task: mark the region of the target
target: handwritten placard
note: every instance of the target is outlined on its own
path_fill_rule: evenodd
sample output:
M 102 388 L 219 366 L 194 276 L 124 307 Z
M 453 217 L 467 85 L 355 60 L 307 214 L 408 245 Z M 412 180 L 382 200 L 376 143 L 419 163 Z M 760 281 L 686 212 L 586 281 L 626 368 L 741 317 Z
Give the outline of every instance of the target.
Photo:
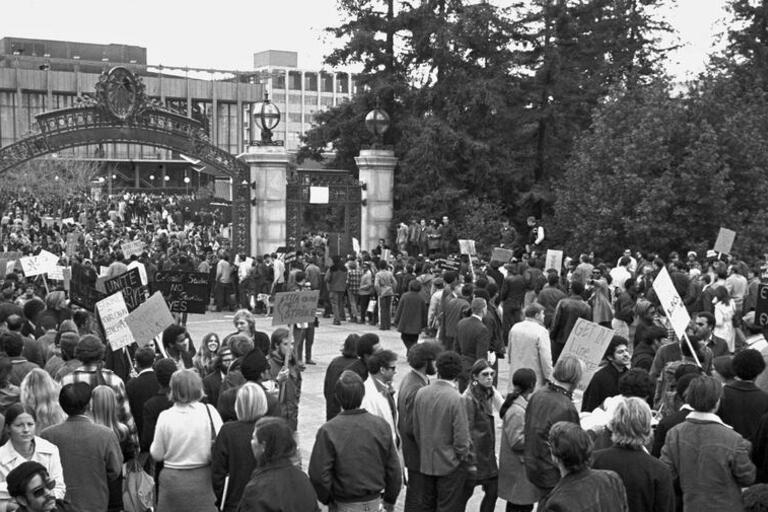
M 65 267 L 57 265 L 55 265 L 49 270 L 48 275 L 49 279 L 53 280 L 62 281 L 64 280 L 64 273 Z
M 59 258 L 50 252 L 42 250 L 39 255 L 22 257 L 19 261 L 25 276 L 29 277 L 49 273 L 53 267 L 57 264 Z
M 146 268 L 144 264 L 138 261 L 134 260 L 127 266 L 129 270 L 134 268 L 138 270 L 140 276 L 141 282 L 144 286 L 148 285 L 148 281 Z
M 715 243 L 714 250 L 719 253 L 724 254 L 730 254 L 735 239 L 736 233 L 735 231 L 725 228 L 721 227 L 720 229 Z
M 563 254 L 563 250 L 556 250 L 548 249 L 546 254 L 545 267 L 545 272 L 550 269 L 553 269 L 557 271 L 558 275 L 560 274 L 562 268 Z
M 210 299 L 210 276 L 206 273 L 171 271 L 158 271 L 155 276 L 154 288 L 161 292 L 168 304 L 170 311 L 174 312 L 205 313 Z
M 653 283 L 653 287 L 666 314 L 678 338 L 682 340 L 685 332 L 690 322 L 690 316 L 683 302 L 673 284 L 666 267 L 663 267 L 656 278 Z
M 23 255 L 21 252 L 13 251 L 9 252 L 0 252 L 0 269 L 4 270 L 6 275 L 12 273 L 15 267 L 16 263 Z
M 96 303 L 96 307 L 107 338 L 113 351 L 126 346 L 134 342 L 134 338 L 125 320 L 129 313 L 128 312 L 122 293 L 118 292 Z
M 126 323 L 132 334 L 134 339 L 140 347 L 146 346 L 152 341 L 154 337 L 160 334 L 170 325 L 174 323 L 174 320 L 164 298 L 160 292 L 155 292 L 153 295 L 127 316 Z
M 144 251 L 145 245 L 143 241 L 132 241 L 121 244 L 121 250 L 126 260 L 130 259 L 131 256 L 135 255 L 140 256 Z
M 463 239 L 458 239 L 461 254 L 472 255 L 476 255 L 475 240 Z
M 317 311 L 317 306 L 319 295 L 319 290 L 313 290 L 309 291 L 302 291 L 278 293 L 275 296 L 272 325 L 288 325 L 298 323 L 314 321 Z
M 141 305 L 146 300 L 149 295 L 148 289 L 142 284 L 139 271 L 135 268 L 129 270 L 118 276 L 107 280 L 104 283 L 107 294 L 113 294 L 117 292 L 121 292 L 125 301 L 126 306 L 129 312 L 133 311 Z
M 582 361 L 584 365 L 584 374 L 577 388 L 583 392 L 586 389 L 592 377 L 598 369 L 607 348 L 614 335 L 614 331 L 579 317 L 574 325 L 560 357 L 568 355 L 573 356 Z
M 506 264 L 511 260 L 514 255 L 513 251 L 509 249 L 499 248 L 493 248 L 491 257 L 491 261 L 498 261 Z

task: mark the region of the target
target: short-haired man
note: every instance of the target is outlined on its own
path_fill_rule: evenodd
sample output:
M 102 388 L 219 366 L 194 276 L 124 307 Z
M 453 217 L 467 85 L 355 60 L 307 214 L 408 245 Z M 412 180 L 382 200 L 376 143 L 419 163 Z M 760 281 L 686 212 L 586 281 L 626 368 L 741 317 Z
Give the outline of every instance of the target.
M 385 510 L 393 511 L 402 483 L 402 473 L 397 452 L 388 422 L 360 408 L 366 388 L 358 373 L 346 370 L 341 375 L 335 386 L 335 395 L 343 411 L 318 429 L 309 464 L 309 477 L 321 503 L 328 505 L 330 511 L 347 510 L 339 506 L 351 505 L 350 510 L 377 510 L 382 502 Z
M 729 351 L 727 342 L 723 339 L 712 334 L 716 324 L 714 314 L 707 312 L 699 312 L 695 318 L 695 333 L 700 340 L 702 344 L 710 349 L 712 354 L 713 359 L 722 355 L 727 355 Z
M 601 406 L 605 399 L 620 394 L 619 387 L 619 379 L 629 368 L 631 357 L 628 347 L 628 340 L 615 334 L 609 344 L 604 356 L 608 363 L 594 374 L 584 394 L 582 405 L 582 412 L 590 412 Z
M 76 510 L 91 511 L 107 510 L 109 502 L 109 481 L 118 478 L 122 471 L 123 457 L 117 437 L 111 429 L 94 423 L 86 414 L 91 397 L 91 387 L 82 381 L 63 385 L 59 395 L 59 403 L 68 417 L 64 423 L 44 429 L 40 436 L 58 447 L 60 455 L 68 497 Z
M 418 390 L 429 384 L 429 376 L 436 374 L 435 361 L 442 349 L 438 343 L 426 342 L 414 345 L 408 352 L 407 359 L 411 369 L 402 380 L 397 394 L 398 428 L 402 442 L 402 451 L 405 468 L 408 472 L 408 479 L 405 500 L 405 511 L 421 510 L 420 502 L 424 484 L 421 472 L 419 448 L 413 432 L 413 413 L 415 396 Z
M 395 391 L 392 384 L 396 370 L 397 354 L 388 350 L 382 350 L 372 355 L 367 362 L 369 375 L 364 384 L 365 388 L 365 394 L 363 398 L 361 407 L 372 414 L 385 420 L 390 428 L 396 448 L 400 449 L 400 440 L 397 428 L 397 409 L 394 395 Z
M 20 512 L 75 512 L 74 508 L 68 502 L 56 499 L 53 490 L 56 484 L 50 477 L 45 467 L 37 461 L 26 461 L 10 471 L 6 477 L 6 481 L 9 495 L 14 499 L 19 506 L 15 511 Z
M 461 356 L 454 351 L 445 351 L 438 356 L 436 363 L 438 379 L 430 384 L 418 390 L 414 401 L 413 422 L 414 437 L 419 448 L 421 472 L 423 476 L 422 506 L 421 510 L 442 511 L 464 510 L 465 506 L 464 486 L 467 479 L 476 471 L 469 430 L 466 407 L 462 398 L 457 389 L 456 381 L 462 371 Z
M 742 503 L 741 488 L 754 483 L 757 469 L 750 459 L 751 444 L 722 421 L 716 414 L 722 394 L 722 386 L 714 377 L 700 376 L 691 381 L 686 394 L 686 401 L 694 410 L 688 414 L 684 422 L 674 427 L 668 433 L 659 458 L 670 468 L 673 478 L 678 478 L 683 500 L 683 510 L 713 511 L 734 510 L 734 505 Z
M 8 382 L 18 387 L 26 375 L 34 369 L 39 368 L 38 364 L 28 361 L 22 354 L 24 345 L 24 341 L 20 333 L 10 331 L 2 334 L 2 345 L 12 364 L 12 369 L 8 377 Z
M 462 319 L 458 322 L 456 350 L 462 357 L 463 371 L 459 378 L 459 392 L 463 392 L 468 387 L 472 365 L 479 359 L 487 359 L 490 346 L 490 332 L 482 320 L 487 312 L 487 303 L 485 299 L 475 297 L 470 304 L 471 316 Z M 494 361 L 489 361 L 492 365 L 495 361 L 495 354 L 493 355 Z
M 509 332 L 507 358 L 509 365 L 509 375 L 508 392 L 512 392 L 513 385 L 511 376 L 520 368 L 530 368 L 536 373 L 537 383 L 537 388 L 543 387 L 551 376 L 553 368 L 550 339 L 548 330 L 544 327 L 545 311 L 544 307 L 535 302 L 524 309 L 525 320 L 514 325 Z
M 155 360 L 155 352 L 153 348 L 149 347 L 142 347 L 136 351 L 134 358 L 136 363 L 136 368 L 138 372 L 138 376 L 130 380 L 126 384 L 126 392 L 131 410 L 135 421 L 140 442 L 143 432 L 143 417 L 137 412 L 143 410 L 144 403 L 157 393 L 159 386 L 156 375 L 152 367 Z

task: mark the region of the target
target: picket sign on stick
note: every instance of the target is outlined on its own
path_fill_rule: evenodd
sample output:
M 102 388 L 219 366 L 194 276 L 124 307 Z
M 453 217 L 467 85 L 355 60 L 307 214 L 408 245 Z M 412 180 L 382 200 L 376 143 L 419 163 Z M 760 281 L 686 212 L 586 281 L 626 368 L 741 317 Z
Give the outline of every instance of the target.
M 702 366 L 686 332 L 691 319 L 683 301 L 675 288 L 666 267 L 663 267 L 656 278 L 653 283 L 653 288 L 656 293 L 668 319 L 677 337 L 686 341 L 696 363 L 700 368 Z
M 573 356 L 582 361 L 584 365 L 584 370 L 582 378 L 578 385 L 577 389 L 584 393 L 590 381 L 599 368 L 600 364 L 603 359 L 608 346 L 615 333 L 612 329 L 607 328 L 579 317 L 574 325 L 564 347 L 560 357 L 568 355 Z
M 715 252 L 722 254 L 730 254 L 732 249 L 736 234 L 736 232 L 727 228 L 721 227 L 718 234 L 714 247 Z
M 558 275 L 561 275 L 563 256 L 563 250 L 556 250 L 548 249 L 546 255 L 545 266 L 544 270 L 545 272 L 550 269 L 556 270 Z

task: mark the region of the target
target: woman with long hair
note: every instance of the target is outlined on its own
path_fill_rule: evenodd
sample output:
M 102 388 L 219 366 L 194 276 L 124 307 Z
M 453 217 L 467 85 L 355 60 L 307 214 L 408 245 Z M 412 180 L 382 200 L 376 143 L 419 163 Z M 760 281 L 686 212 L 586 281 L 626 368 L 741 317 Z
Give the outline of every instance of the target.
M 199 512 L 217 512 L 211 481 L 211 467 L 212 443 L 221 427 L 222 423 L 220 416 L 215 408 L 201 402 L 203 395 L 202 379 L 194 370 L 177 370 L 172 376 L 170 382 L 170 398 L 173 404 L 170 408 L 160 413 L 155 429 L 155 435 L 150 448 L 150 454 L 155 461 L 162 461 L 164 466 L 159 478 L 159 484 L 157 512 L 185 512 L 192 510 Z
M 465 489 L 465 503 L 471 496 L 476 485 L 483 486 L 484 496 L 479 508 L 479 512 L 493 512 L 498 494 L 498 478 L 499 472 L 495 452 L 495 433 L 493 411 L 493 400 L 495 392 L 493 385 L 494 371 L 486 359 L 478 359 L 471 368 L 471 383 L 464 392 L 463 397 L 467 412 L 470 433 L 475 454 L 475 464 L 478 469 L 472 486 L 467 485 Z
M 260 385 L 249 381 L 241 387 L 236 396 L 235 409 L 237 420 L 228 422 L 223 425 L 217 437 L 213 452 L 212 469 L 213 487 L 219 509 L 225 511 L 235 511 L 238 507 L 244 489 L 256 465 L 250 445 L 255 423 L 266 414 L 268 406 L 266 394 Z M 229 485 L 224 485 L 228 477 Z M 228 493 L 223 496 L 225 487 Z
M 12 404 L 5 413 L 5 424 L 4 433 L 9 440 L 0 449 L 0 509 L 5 510 L 11 502 L 7 489 L 6 477 L 11 470 L 27 461 L 34 461 L 43 465 L 49 474 L 49 478 L 55 482 L 53 493 L 57 499 L 63 499 L 66 492 L 61 462 L 58 449 L 55 445 L 36 435 L 36 420 L 34 410 L 21 404 Z
M 135 457 L 136 449 L 127 426 L 119 421 L 118 412 L 117 396 L 111 388 L 105 385 L 99 385 L 93 389 L 90 406 L 91 417 L 96 424 L 104 426 L 113 431 L 119 441 L 124 461 L 129 461 Z M 118 512 L 122 510 L 122 492 L 123 474 L 118 479 L 109 481 L 109 503 L 108 512 Z
M 50 426 L 60 424 L 66 420 L 66 415 L 59 404 L 60 385 L 54 381 L 46 371 L 36 368 L 31 371 L 25 376 L 20 385 L 20 402 L 35 411 L 37 420 L 37 430 L 41 431 Z
M 278 399 L 281 410 L 281 414 L 288 422 L 294 432 L 297 431 L 299 399 L 301 391 L 302 380 L 301 371 L 294 351 L 293 342 L 289 335 L 288 329 L 278 328 L 272 333 L 268 361 L 268 371 L 271 379 L 275 381 L 278 389 Z
M 720 286 L 714 289 L 714 300 L 713 298 L 715 321 L 715 327 L 713 330 L 713 335 L 726 341 L 730 353 L 735 352 L 735 331 L 733 323 L 733 319 L 735 315 L 735 304 L 731 299 L 728 291 L 725 286 Z
M 499 497 L 507 501 L 506 512 L 530 512 L 538 498 L 538 492 L 527 479 L 523 462 L 525 441 L 524 433 L 525 419 L 525 413 L 530 396 L 536 388 L 537 378 L 535 371 L 529 368 L 521 368 L 514 372 L 512 379 L 513 389 L 507 396 L 499 412 L 503 423 L 499 456 L 499 483 L 498 490 Z
M 193 365 L 195 370 L 204 378 L 214 371 L 214 368 L 216 355 L 221 345 L 218 335 L 212 332 L 205 335 L 202 340 L 200 348 L 193 358 Z

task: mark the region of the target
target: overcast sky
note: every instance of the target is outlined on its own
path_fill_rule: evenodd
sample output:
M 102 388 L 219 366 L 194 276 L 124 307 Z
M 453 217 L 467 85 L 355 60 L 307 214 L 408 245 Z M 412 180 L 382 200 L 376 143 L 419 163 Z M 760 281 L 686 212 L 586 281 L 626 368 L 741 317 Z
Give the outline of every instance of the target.
M 323 27 L 336 25 L 339 21 L 335 0 L 214 0 L 134 0 L 127 2 L 96 0 L 19 0 L 12 2 L 3 2 L 0 36 L 66 40 L 96 43 L 121 43 L 147 47 L 148 64 L 158 64 L 247 71 L 253 67 L 252 53 L 268 49 L 293 50 L 299 52 L 299 66 L 309 69 L 320 68 L 323 56 L 333 45 L 333 40 L 323 33 Z M 722 32 L 725 0 L 677 0 L 676 5 L 664 9 L 670 22 L 678 31 L 679 41 L 685 46 L 670 57 L 669 70 L 679 78 L 684 78 L 703 69 L 706 54 L 710 52 L 717 33 Z M 493 0 L 498 5 L 509 4 L 512 0 Z

